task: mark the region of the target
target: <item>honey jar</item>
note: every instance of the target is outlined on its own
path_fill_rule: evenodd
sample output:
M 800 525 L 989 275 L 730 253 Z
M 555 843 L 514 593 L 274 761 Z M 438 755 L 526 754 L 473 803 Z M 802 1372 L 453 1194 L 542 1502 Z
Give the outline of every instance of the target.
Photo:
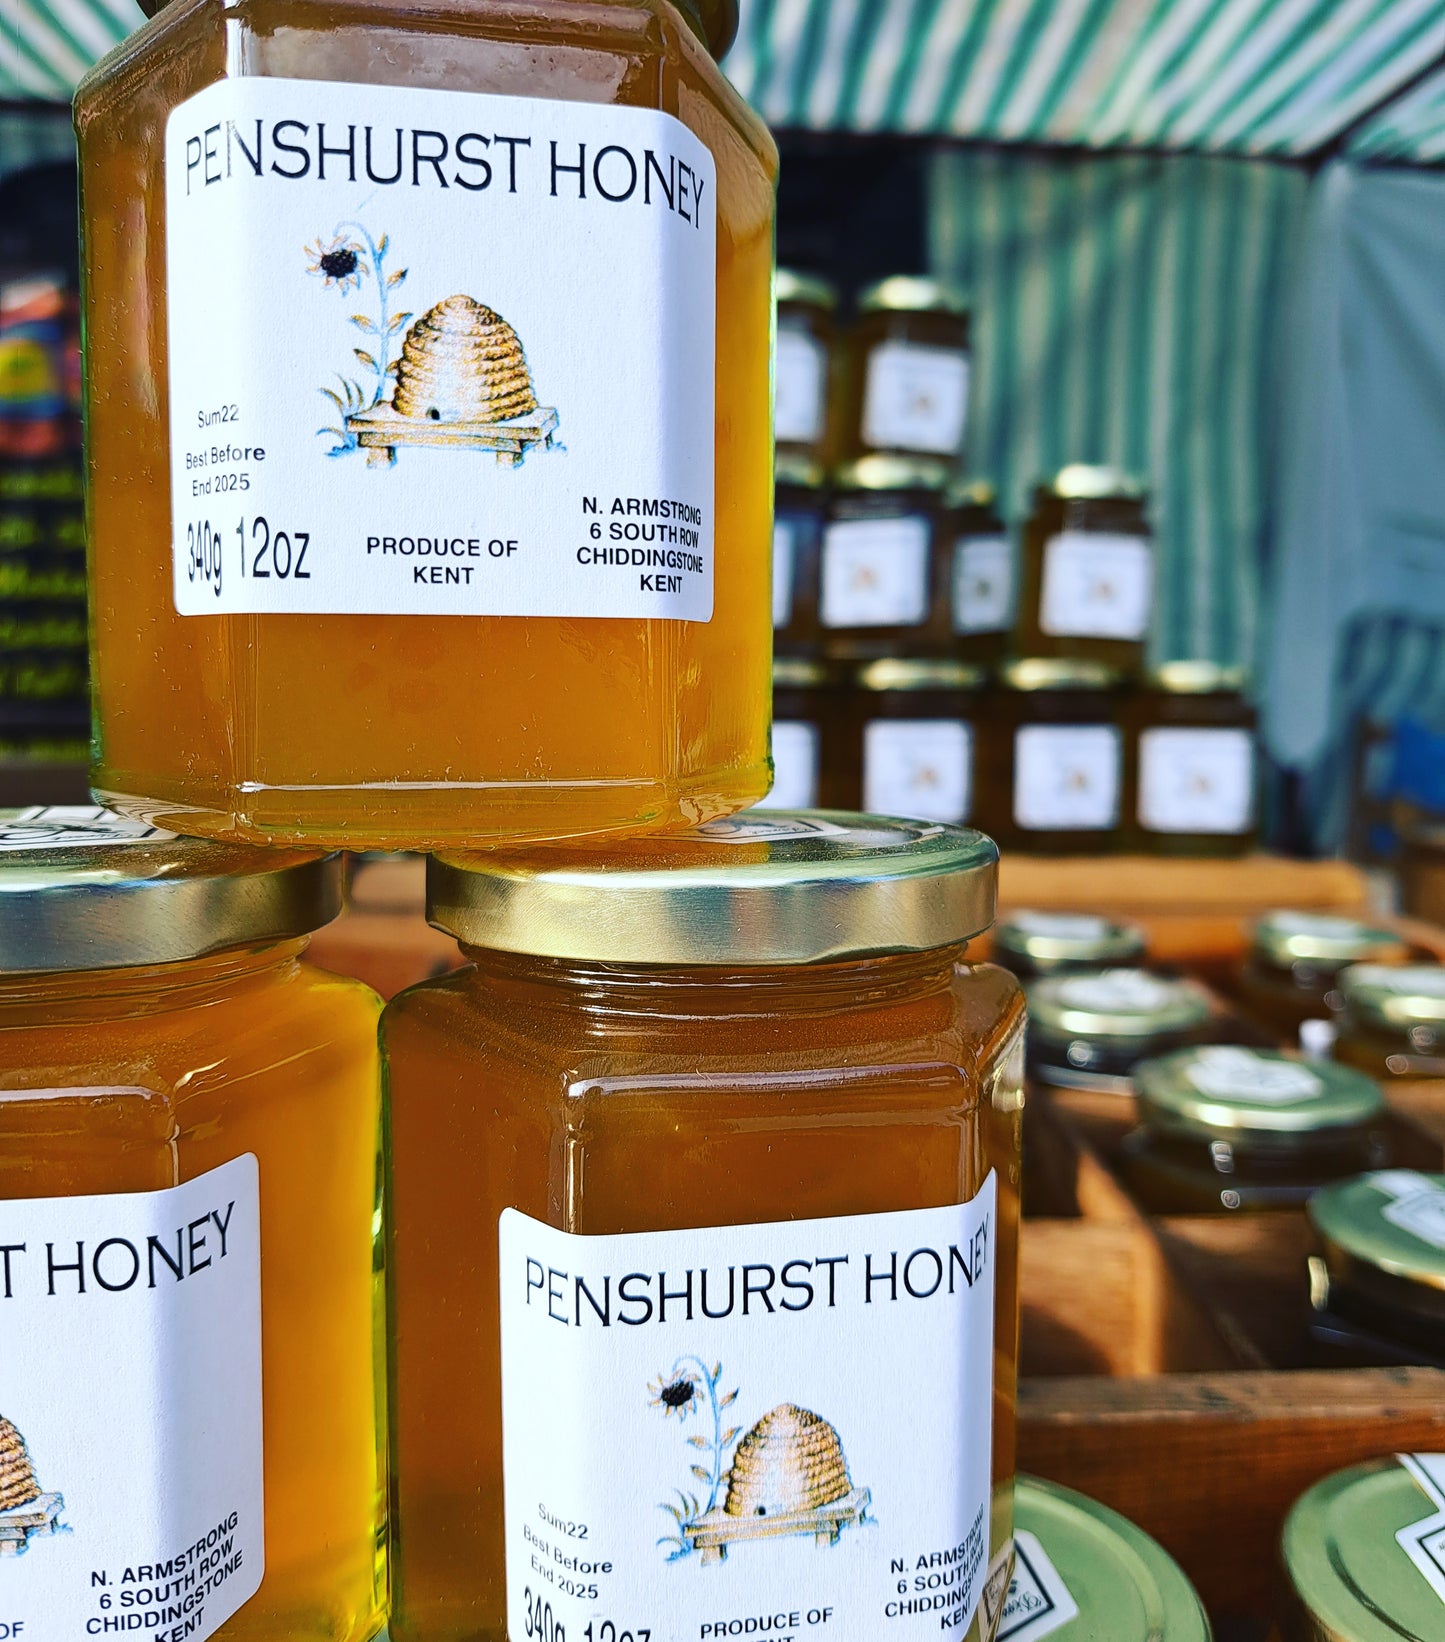
M 1379 1079 L 1445 1077 L 1445 965 L 1361 965 L 1350 966 L 1339 973 L 1336 987 L 1341 999 L 1333 1054 L 1337 1060 L 1359 1067 Z
M 681 1637 L 729 1615 L 822 1612 L 839 1638 L 909 1637 L 990 1635 L 1008 1578 L 1013 1470 L 1023 1002 L 1012 976 L 965 960 L 962 944 L 991 922 L 997 851 L 978 833 L 840 813 L 750 812 L 677 837 L 618 848 L 444 855 L 430 864 L 430 918 L 462 941 L 470 966 L 398 996 L 383 1021 L 390 1094 L 396 1592 L 391 1629 L 397 1639 L 525 1636 L 528 1622 L 578 1637 L 598 1622 Z
M 864 665 L 854 675 L 840 766 L 842 802 L 870 813 L 957 824 L 974 820 L 975 758 L 984 675 L 980 669 L 958 661 L 885 659 Z
M 1114 469 L 1076 464 L 1063 468 L 1051 483 L 1039 486 L 1021 538 L 1020 581 L 1014 648 L 1017 655 L 1084 659 L 1135 674 L 1142 665 L 1152 616 L 1154 585 L 1154 556 L 1141 485 Z
M 774 664 L 772 747 L 774 777 L 772 789 L 756 808 L 811 809 L 826 801 L 837 782 L 839 691 L 833 675 L 825 664 L 796 657 L 779 657 Z
M 0 1539 L 6 1581 L 5 1622 L 28 1636 L 103 1635 L 142 1615 L 146 1635 L 366 1642 L 382 1624 L 386 1591 L 379 1224 L 380 1081 L 375 1041 L 380 1000 L 364 985 L 313 969 L 304 959 L 308 935 L 340 910 L 340 863 L 333 857 L 182 839 L 89 807 L 0 811 Z
M 1177 661 L 1158 666 L 1131 702 L 1129 733 L 1135 741 L 1134 784 L 1128 807 L 1127 846 L 1144 853 L 1183 856 L 1235 856 L 1248 852 L 1256 833 L 1255 712 L 1242 693 L 1244 672 L 1207 662 Z
M 997 510 L 995 488 L 985 480 L 970 479 L 950 491 L 947 526 L 953 542 L 952 575 L 952 622 L 956 654 L 972 662 L 996 666 L 1007 653 L 1013 620 L 1014 588 L 1013 548 L 1005 525 Z
M 1255 921 L 1250 947 L 1237 984 L 1242 1004 L 1258 1019 L 1281 1033 L 1295 1034 L 1306 1020 L 1327 1019 L 1343 1002 L 1336 983 L 1341 971 L 1352 964 L 1403 964 L 1409 956 L 1409 946 L 1397 933 L 1347 917 L 1303 911 L 1276 910 Z
M 1207 992 L 1190 979 L 1164 977 L 1131 967 L 1042 976 L 1029 984 L 1029 1074 L 1043 1084 L 1121 1094 L 1133 1094 L 1132 1076 L 1137 1063 L 1217 1035 L 1217 1013 Z
M 777 310 L 776 354 L 774 376 L 774 432 L 779 455 L 821 464 L 827 461 L 828 412 L 830 393 L 830 363 L 835 342 L 834 317 L 838 302 L 837 289 L 823 279 L 779 268 L 774 279 Z
M 1360 1363 L 1445 1365 L 1445 1176 L 1391 1168 L 1332 1186 L 1311 1198 L 1307 1211 L 1316 1246 L 1309 1262 L 1311 1333 L 1319 1343 Z
M 690 825 L 760 798 L 768 783 L 772 263 L 776 146 L 713 62 L 737 23 L 732 0 L 623 0 L 603 8 L 559 0 L 481 7 L 422 0 L 400 14 L 331 1 L 258 0 L 238 13 L 172 3 L 86 77 L 75 102 L 84 198 L 87 448 L 96 702 L 94 785 L 128 813 L 186 832 L 262 841 L 407 849 Z
M 990 796 L 980 821 L 1004 848 L 1039 853 L 1106 853 L 1119 847 L 1125 779 L 1125 739 L 1120 723 L 1119 675 L 1096 664 L 1062 660 L 1029 659 L 1010 663 L 1002 672 L 991 732 L 986 743 L 980 782 Z
M 1060 1642 L 1211 1642 L 1211 1630 L 1203 1606 L 1185 1574 L 1164 1549 L 1125 1517 L 1083 1494 L 1031 1476 L 1018 1476 L 1015 1497 L 1015 1565 L 998 1635 L 1023 1642 L 1050 1637 Z
M 1268 1642 L 1432 1642 L 1441 1635 L 1445 1580 L 1440 1571 L 1440 1535 L 1445 1506 L 1445 1467 L 1439 1454 L 1402 1454 L 1367 1462 L 1333 1474 L 1313 1486 L 1296 1502 L 1285 1522 L 1280 1548 L 1285 1582 L 1278 1622 Z
M 1091 914 L 1062 913 L 1021 909 L 1000 920 L 993 936 L 994 959 L 1022 978 L 1112 967 L 1138 967 L 1146 956 L 1146 938 L 1139 926 Z
M 849 368 L 841 382 L 841 459 L 848 462 L 873 453 L 906 456 L 946 479 L 956 467 L 964 445 L 968 414 L 970 371 L 968 300 L 957 288 L 930 278 L 896 275 L 867 288 L 859 295 L 849 354 Z
M 1375 1081 L 1354 1069 L 1327 1062 L 1306 1063 L 1283 1053 L 1227 1044 L 1215 1044 L 1187 1049 L 1141 1063 L 1133 1071 L 1140 1126 L 1123 1141 L 1123 1167 L 1137 1200 L 1152 1212 L 1168 1215 L 1300 1207 L 1321 1185 L 1388 1164 L 1391 1153 L 1383 1097 Z
M 773 626 L 775 654 L 782 656 L 816 657 L 821 643 L 818 616 L 819 557 L 826 505 L 822 467 L 807 460 L 780 455 L 776 466 L 775 509 L 773 531 Z
M 823 532 L 819 578 L 818 611 L 825 653 L 839 661 L 923 654 L 952 655 L 949 548 L 942 497 L 942 477 L 908 458 L 868 457 L 843 469 L 836 476 L 829 520 Z

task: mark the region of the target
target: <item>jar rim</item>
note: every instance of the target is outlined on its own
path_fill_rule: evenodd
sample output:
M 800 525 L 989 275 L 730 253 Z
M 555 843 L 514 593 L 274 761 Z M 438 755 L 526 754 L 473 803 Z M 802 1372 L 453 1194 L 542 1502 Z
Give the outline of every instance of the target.
M 0 974 L 76 972 L 149 966 L 193 960 L 241 946 L 300 938 L 330 922 L 342 908 L 342 866 L 338 855 L 181 837 L 95 806 L 37 806 L 0 810 Z
M 839 305 L 839 294 L 837 287 L 823 277 L 780 266 L 775 271 L 775 300 L 779 306 L 790 303 L 819 307 L 831 313 Z
M 994 917 L 998 851 L 991 839 L 969 829 L 842 812 L 753 810 L 677 834 L 619 842 L 582 840 L 513 854 L 501 850 L 444 852 L 428 863 L 428 917 L 468 946 L 573 961 L 688 967 L 781 967 L 948 948 L 983 932 Z

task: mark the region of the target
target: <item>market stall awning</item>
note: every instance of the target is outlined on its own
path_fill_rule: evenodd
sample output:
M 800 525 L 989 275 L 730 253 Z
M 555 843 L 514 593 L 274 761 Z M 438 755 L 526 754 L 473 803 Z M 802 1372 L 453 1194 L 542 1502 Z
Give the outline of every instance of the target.
M 1353 157 L 1427 164 L 1445 162 L 1445 68 L 1426 78 L 1416 87 L 1366 123 L 1353 136 L 1346 151 Z
M 145 20 L 135 0 L 0 0 L 0 100 L 33 99 L 68 101 L 81 75 Z

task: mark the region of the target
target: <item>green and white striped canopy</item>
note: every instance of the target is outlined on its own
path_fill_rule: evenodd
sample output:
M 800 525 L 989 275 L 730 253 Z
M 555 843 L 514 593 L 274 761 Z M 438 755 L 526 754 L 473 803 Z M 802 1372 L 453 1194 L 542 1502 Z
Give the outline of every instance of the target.
M 1361 127 L 1347 146 L 1350 156 L 1366 159 L 1427 164 L 1445 162 L 1445 68 L 1420 81 L 1418 85 Z
M 145 20 L 135 0 L 0 0 L 0 99 L 69 100 L 77 82 L 89 67 Z

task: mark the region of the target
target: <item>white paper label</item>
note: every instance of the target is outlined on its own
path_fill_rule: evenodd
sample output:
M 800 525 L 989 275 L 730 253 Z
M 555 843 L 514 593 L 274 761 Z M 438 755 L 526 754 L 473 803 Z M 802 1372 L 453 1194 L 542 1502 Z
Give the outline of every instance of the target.
M 775 1633 L 824 1631 L 837 1642 L 966 1634 L 989 1564 L 995 1183 L 992 1175 L 973 1202 L 957 1207 L 764 1225 L 591 1237 L 567 1235 L 509 1209 L 499 1228 L 508 1634 L 523 1638 L 540 1613 L 577 1638 L 605 1623 L 665 1642 L 729 1637 L 757 1615 L 781 1615 Z
M 775 720 L 772 727 L 773 785 L 768 795 L 754 807 L 790 810 L 812 808 L 817 804 L 819 769 L 819 734 L 817 726 L 807 722 Z
M 521 615 L 709 620 L 712 611 L 716 185 L 712 155 L 680 121 L 658 111 L 534 98 L 276 78 L 225 79 L 178 106 L 166 125 L 166 192 L 174 599 L 181 615 L 256 612 Z
M 1438 1454 L 1397 1455 L 1401 1464 L 1421 1487 L 1437 1509 L 1427 1517 L 1399 1531 L 1396 1536 L 1397 1543 L 1437 1596 L 1445 1603 L 1445 1455 Z
M 1104 830 L 1118 824 L 1120 796 L 1121 737 L 1113 725 L 1032 725 L 1019 728 L 1015 744 L 1014 809 L 1016 825 L 1028 830 Z
M 1390 1194 L 1393 1200 L 1380 1211 L 1384 1219 L 1413 1236 L 1437 1249 L 1445 1250 L 1445 1190 L 1423 1177 L 1400 1171 L 1370 1176 L 1371 1183 Z
M 1039 1642 L 1078 1616 L 1078 1606 L 1038 1538 L 1025 1529 L 1015 1533 L 1015 1567 L 995 1642 Z
M 1057 996 L 1065 1006 L 1107 1013 L 1153 1013 L 1170 1005 L 1179 996 L 1179 984 L 1155 976 L 1146 971 L 1133 969 L 1111 969 L 1096 973 L 1067 978 L 1060 984 Z
M 1239 834 L 1250 830 L 1254 808 L 1254 740 L 1243 728 L 1160 727 L 1143 730 L 1139 744 L 1139 821 L 1147 830 L 1170 833 Z
M 779 324 L 776 341 L 775 393 L 775 438 L 780 443 L 813 444 L 822 437 L 826 399 L 827 354 L 818 340 L 805 330 Z
M 1445 967 L 1437 965 L 1419 965 L 1397 966 L 1363 964 L 1351 966 L 1353 981 L 1397 995 L 1445 998 Z
M 872 447 L 950 455 L 958 454 L 963 444 L 968 404 L 969 358 L 965 352 L 904 342 L 885 342 L 873 348 L 868 357 L 862 424 L 863 443 Z
M 1192 1085 L 1201 1093 L 1211 1098 L 1248 1101 L 1263 1106 L 1292 1105 L 1318 1097 L 1324 1088 L 1320 1077 L 1304 1065 L 1290 1061 L 1267 1057 L 1245 1047 L 1218 1045 L 1200 1048 L 1186 1067 L 1185 1074 Z
M 1150 620 L 1153 582 L 1153 555 L 1150 540 L 1136 536 L 1062 532 L 1045 544 L 1040 609 L 1040 628 L 1047 635 L 1141 640 L 1147 634 Z
M 788 626 L 792 617 L 793 596 L 795 527 L 790 521 L 779 519 L 774 523 L 773 540 L 772 576 L 773 597 L 772 602 L 774 630 L 782 630 Z
M 1002 632 L 1009 626 L 1013 607 L 1012 551 L 1008 539 L 1002 536 L 962 537 L 955 543 L 953 593 L 954 630 L 959 633 Z
M 962 823 L 970 815 L 972 788 L 972 726 L 955 720 L 876 720 L 866 723 L 864 737 L 863 806 L 868 813 L 948 823 Z
M 929 528 L 926 520 L 915 515 L 894 518 L 846 520 L 830 523 L 824 532 L 822 550 L 820 614 L 823 625 L 830 628 L 911 626 L 923 624 L 928 614 L 928 562 Z
M 174 1189 L 146 1193 L 0 1201 L 0 1412 L 17 1435 L 0 1461 L 0 1487 L 34 1496 L 0 1511 L 0 1625 L 21 1642 L 64 1642 L 117 1632 L 154 1642 L 165 1637 L 204 1642 L 256 1593 L 264 1571 L 258 1178 L 256 1160 L 247 1154 Z
M 1064 940 L 1095 941 L 1107 937 L 1111 927 L 1105 919 L 1096 915 L 1080 914 L 1046 913 L 1025 910 L 1013 914 L 1009 921 L 1024 934 Z
M 0 810 L 0 850 L 32 850 L 170 840 L 174 834 L 116 814 L 100 806 L 34 806 L 21 809 Z

